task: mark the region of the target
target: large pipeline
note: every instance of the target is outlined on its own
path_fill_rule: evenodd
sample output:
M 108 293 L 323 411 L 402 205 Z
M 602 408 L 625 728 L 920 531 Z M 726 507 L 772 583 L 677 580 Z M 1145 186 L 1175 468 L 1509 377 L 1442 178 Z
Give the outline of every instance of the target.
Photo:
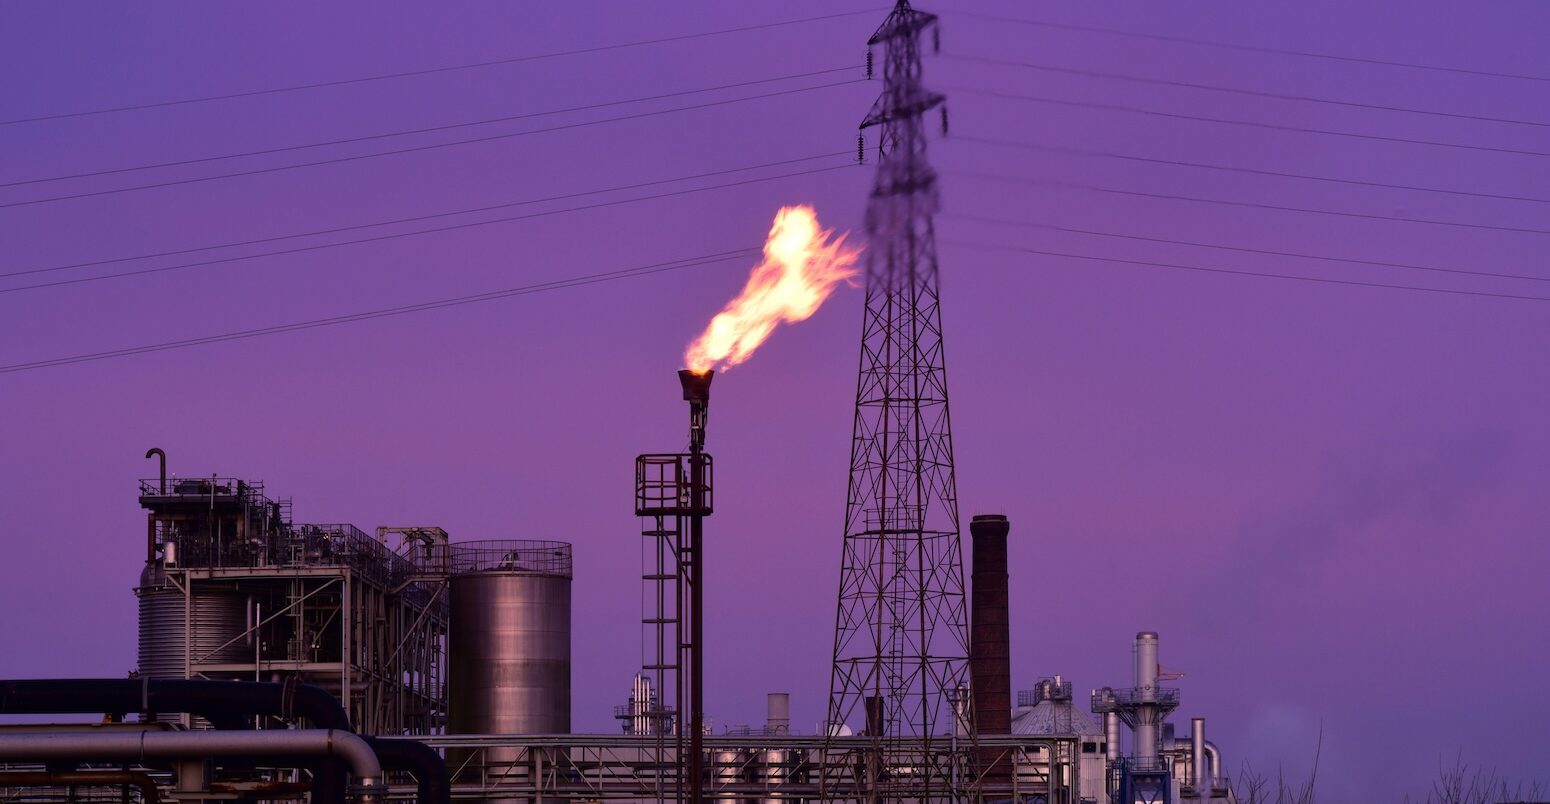
M 379 801 L 384 783 L 381 766 L 376 755 L 363 739 L 351 732 L 332 729 L 228 731 L 215 730 L 125 733 L 94 733 L 86 732 L 0 735 L 0 760 L 36 762 L 111 760 L 186 759 L 262 756 L 305 758 L 328 756 L 339 758 L 347 764 L 356 782 L 362 804 Z
M 312 685 L 253 682 L 139 678 L 135 679 L 57 679 L 0 681 L 0 714 L 108 713 L 120 715 L 133 712 L 149 715 L 159 713 L 186 713 L 203 717 L 219 728 L 233 729 L 251 725 L 249 719 L 256 715 L 268 715 L 287 720 L 305 719 L 313 728 L 352 731 L 348 718 L 338 701 L 324 689 Z
M 202 716 L 218 728 L 249 729 L 253 715 L 271 716 L 290 721 L 304 720 L 315 728 L 351 731 L 348 716 L 337 699 L 320 687 L 303 684 L 142 678 L 138 679 L 57 679 L 0 681 L 0 714 L 109 713 L 113 714 L 173 712 Z M 365 737 L 366 742 L 379 751 L 379 760 L 390 770 L 411 772 L 415 777 L 420 804 L 449 804 L 450 782 L 446 766 L 436 751 L 419 742 Z M 316 801 L 338 801 L 344 796 L 342 771 L 334 762 L 324 761 L 315 770 L 313 793 Z
M 143 772 L 121 771 L 9 771 L 0 773 L 0 788 L 19 786 L 112 786 L 134 787 L 139 790 L 143 804 L 160 804 L 159 791 L 153 779 Z

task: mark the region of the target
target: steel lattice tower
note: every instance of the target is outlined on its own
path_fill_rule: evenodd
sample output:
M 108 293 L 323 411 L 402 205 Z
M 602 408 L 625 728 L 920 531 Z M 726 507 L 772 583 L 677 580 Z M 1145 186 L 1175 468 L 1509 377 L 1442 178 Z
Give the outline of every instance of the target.
M 945 100 L 921 86 L 920 37 L 937 19 L 900 0 L 868 44 L 882 46 L 884 89 L 860 127 L 876 130 L 878 165 L 866 217 L 868 237 L 865 302 L 828 719 L 832 736 L 839 723 L 863 727 L 868 738 L 838 779 L 826 773 L 824 799 L 943 801 L 970 798 L 973 727 L 969 721 L 967 618 L 941 322 L 933 218 L 937 205 L 936 176 L 926 160 L 925 114 Z M 830 739 L 830 751 L 840 750 L 841 741 Z

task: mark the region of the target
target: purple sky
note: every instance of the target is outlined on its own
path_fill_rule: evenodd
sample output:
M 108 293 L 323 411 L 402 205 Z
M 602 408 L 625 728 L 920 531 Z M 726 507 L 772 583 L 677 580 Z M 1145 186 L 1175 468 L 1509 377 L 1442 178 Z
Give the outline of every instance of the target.
M 1229 269 L 1550 297 L 1545 282 L 1429 273 L 979 224 L 947 216 L 991 216 L 1148 237 L 1542 277 L 1547 235 L 1361 219 L 986 181 L 973 172 L 1157 193 L 1523 228 L 1545 228 L 1547 204 L 1379 188 L 997 148 L 971 137 L 1495 194 L 1550 197 L 1550 157 L 1309 134 L 992 98 L 949 91 L 953 137 L 930 146 L 942 179 L 941 260 L 962 512 L 1011 516 L 1014 686 L 1062 672 L 1080 689 L 1130 682 L 1130 638 L 1141 628 L 1161 631 L 1163 665 L 1185 672 L 1180 720 L 1202 714 L 1229 762 L 1306 769 L 1322 724 L 1321 787 L 1332 801 L 1390 800 L 1427 787 L 1440 760 L 1487 764 L 1514 778 L 1542 778 L 1550 643 L 1545 639 L 1550 383 L 1542 367 L 1550 304 L 1211 274 L 969 248 L 967 242 Z M 0 570 L 0 674 L 10 677 L 120 675 L 134 666 L 134 596 L 143 531 L 133 481 L 154 471 L 143 450 L 164 447 L 174 472 L 262 478 L 304 521 L 444 525 L 457 539 L 540 538 L 575 542 L 575 724 L 606 732 L 639 658 L 638 536 L 628 497 L 633 455 L 682 447 L 686 418 L 673 375 L 686 342 L 740 288 L 751 260 L 367 323 L 0 376 L 8 559 Z M 854 149 L 855 127 L 880 85 L 859 83 L 787 96 L 411 154 L 0 210 L 3 273 L 510 202 Z M 858 168 L 437 235 L 0 295 L 0 363 L 16 363 L 380 308 L 759 245 L 780 204 L 814 202 L 824 225 L 859 231 L 871 168 Z M 7 119 L 460 64 L 812 16 L 863 4 L 569 4 L 547 16 L 498 2 L 382 13 L 370 4 L 61 4 L 0 4 L 0 118 Z M 708 529 L 709 711 L 719 724 L 760 721 L 765 691 L 790 690 L 796 724 L 811 730 L 826 699 L 861 295 L 844 288 L 811 321 L 779 331 L 750 362 L 717 379 L 708 443 L 718 462 L 717 512 Z M 0 127 L 0 183 L 540 111 L 858 64 L 881 14 L 390 81 Z M 1550 123 L 1550 83 L 1276 55 L 997 23 L 947 12 L 929 84 L 1506 149 L 1548 151 L 1542 127 L 1361 109 L 969 63 L 952 54 Z M 974 12 L 1550 77 L 1550 6 L 1537 3 L 1196 3 L 1189 6 L 978 3 Z M 802 85 L 796 82 L 347 146 L 0 189 L 0 204 L 534 128 Z M 622 194 L 520 208 L 484 217 L 609 200 Z M 100 267 L 97 273 L 177 263 L 166 258 Z

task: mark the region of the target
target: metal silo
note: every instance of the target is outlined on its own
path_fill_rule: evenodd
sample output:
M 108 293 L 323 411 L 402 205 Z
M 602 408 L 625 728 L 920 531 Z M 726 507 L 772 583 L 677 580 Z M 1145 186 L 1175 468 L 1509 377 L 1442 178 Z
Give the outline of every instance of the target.
M 138 670 L 142 677 L 179 679 L 189 677 L 189 664 L 252 662 L 251 647 L 245 636 L 247 625 L 247 602 L 245 596 L 237 593 L 196 589 L 186 597 L 183 591 L 168 584 L 159 564 L 151 564 L 143 571 L 137 590 L 139 613 Z
M 572 551 L 569 543 L 532 541 L 483 541 L 451 544 L 452 573 L 449 583 L 449 734 L 566 734 L 570 733 Z M 515 749 L 488 749 L 467 764 L 491 775 L 521 778 L 528 775 Z

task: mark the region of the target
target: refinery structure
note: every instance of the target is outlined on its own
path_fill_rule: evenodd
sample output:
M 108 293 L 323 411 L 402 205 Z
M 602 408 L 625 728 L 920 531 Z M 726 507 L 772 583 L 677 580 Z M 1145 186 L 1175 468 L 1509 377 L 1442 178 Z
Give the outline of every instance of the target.
M 1207 739 L 1203 717 L 1174 718 L 1183 701 L 1159 663 L 1160 634 L 1145 630 L 1133 636 L 1134 665 L 1083 693 L 1053 668 L 1014 695 L 1009 645 L 1019 621 L 1009 612 L 1008 518 L 972 515 L 966 546 L 960 531 L 935 246 L 936 177 L 926 158 L 926 125 L 947 122 L 944 101 L 922 83 L 921 50 L 934 42 L 936 18 L 900 0 L 868 43 L 879 52 L 882 93 L 862 124 L 861 156 L 874 155 L 877 174 L 868 203 L 861 352 L 843 527 L 834 542 L 841 561 L 825 721 L 809 734 L 792 726 L 787 693 L 763 691 L 769 711 L 764 725 L 710 730 L 703 702 L 702 558 L 714 513 L 715 477 L 708 433 L 715 360 L 678 373 L 689 412 L 688 452 L 643 454 L 636 460 L 633 510 L 642 522 L 646 660 L 635 676 L 620 680 L 620 702 L 571 699 L 571 586 L 576 572 L 569 543 L 551 541 L 461 541 L 434 524 L 376 528 L 293 522 L 290 503 L 251 478 L 168 479 L 166 453 L 152 448 L 158 471 L 136 489 L 146 516 L 144 563 L 134 592 L 139 608 L 139 665 L 131 679 L 0 681 L 0 713 L 29 716 L 33 724 L 0 726 L 0 799 L 33 802 L 281 801 L 760 802 L 767 804 L 1008 801 L 1018 804 L 1124 804 L 1235 801 L 1219 748 Z M 573 734 L 571 712 L 607 710 L 619 726 L 608 734 Z M 69 712 L 103 716 L 90 726 L 41 725 Z

